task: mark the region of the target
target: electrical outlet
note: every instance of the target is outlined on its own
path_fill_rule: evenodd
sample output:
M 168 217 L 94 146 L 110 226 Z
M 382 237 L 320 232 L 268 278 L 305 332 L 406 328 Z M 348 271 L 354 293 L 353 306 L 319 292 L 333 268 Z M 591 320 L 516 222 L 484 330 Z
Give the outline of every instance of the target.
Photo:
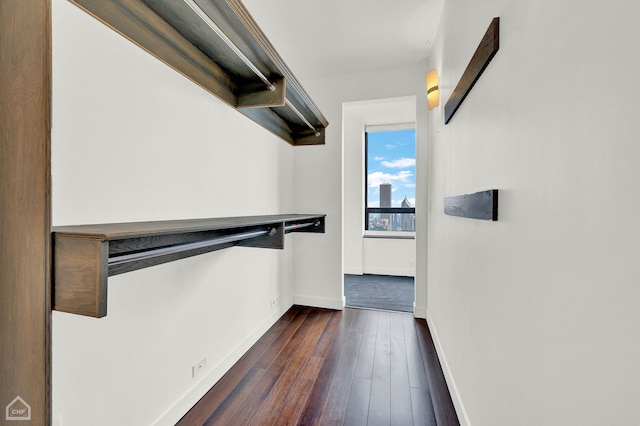
M 192 368 L 192 378 L 196 378 L 206 367 L 207 362 L 206 357 L 205 357 L 195 364 Z
M 279 300 L 280 300 L 279 296 L 276 296 L 271 302 L 271 307 L 274 308 L 278 305 L 279 305 Z

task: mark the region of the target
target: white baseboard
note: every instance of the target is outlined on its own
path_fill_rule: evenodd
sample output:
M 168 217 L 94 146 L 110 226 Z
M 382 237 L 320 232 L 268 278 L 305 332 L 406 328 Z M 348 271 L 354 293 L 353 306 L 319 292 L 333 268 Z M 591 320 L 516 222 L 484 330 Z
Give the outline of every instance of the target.
M 415 277 L 415 268 L 389 268 L 370 266 L 364 268 L 364 274 L 384 275 L 395 276 L 400 276 Z
M 295 305 L 299 305 L 306 306 L 322 308 L 338 310 L 342 310 L 344 308 L 345 302 L 344 296 L 342 299 L 334 299 L 318 297 L 306 296 L 296 295 L 298 296 L 294 296 L 293 301 Z
M 438 335 L 436 327 L 427 309 L 426 312 L 426 319 L 442 369 L 459 421 L 461 426 L 472 426 L 468 416 L 451 371 L 448 364 L 447 360 Z
M 416 306 L 414 301 L 413 308 L 413 313 L 415 318 L 426 319 L 427 317 L 427 309 L 426 307 Z
M 172 426 L 192 408 L 212 386 L 216 384 L 222 377 L 266 332 L 292 305 L 291 299 L 290 299 L 271 315 L 234 349 L 217 365 L 187 392 L 181 396 L 177 402 L 154 421 L 152 425 L 159 426 Z
M 345 266 L 344 269 L 344 274 L 355 275 L 363 275 L 363 271 L 362 267 L 349 267 Z

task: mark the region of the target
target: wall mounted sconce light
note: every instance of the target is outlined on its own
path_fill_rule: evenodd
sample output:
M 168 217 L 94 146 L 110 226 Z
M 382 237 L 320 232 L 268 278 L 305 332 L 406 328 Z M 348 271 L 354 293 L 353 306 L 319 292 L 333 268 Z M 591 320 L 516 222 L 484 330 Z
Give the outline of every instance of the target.
M 438 79 L 438 75 L 437 70 L 434 69 L 427 74 L 426 79 L 428 109 L 431 110 L 439 105 L 439 96 Z

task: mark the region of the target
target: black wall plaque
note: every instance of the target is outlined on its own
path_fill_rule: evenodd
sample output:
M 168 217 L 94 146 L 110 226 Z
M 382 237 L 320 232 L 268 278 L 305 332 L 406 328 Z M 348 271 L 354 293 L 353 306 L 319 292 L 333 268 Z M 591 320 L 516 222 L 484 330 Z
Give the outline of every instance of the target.
M 444 198 L 444 211 L 446 215 L 486 220 L 498 221 L 498 189 L 493 189 L 472 194 L 468 194 L 448 197 Z
M 499 17 L 495 17 L 492 21 L 456 87 L 450 97 L 445 106 L 445 124 L 448 124 L 451 119 L 473 87 L 479 78 L 495 55 L 499 48 Z

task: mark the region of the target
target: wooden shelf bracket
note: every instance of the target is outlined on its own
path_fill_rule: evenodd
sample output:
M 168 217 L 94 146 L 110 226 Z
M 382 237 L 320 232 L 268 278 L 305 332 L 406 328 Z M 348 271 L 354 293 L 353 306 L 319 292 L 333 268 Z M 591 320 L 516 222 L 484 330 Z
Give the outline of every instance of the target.
M 68 0 L 83 10 L 240 112 L 292 145 L 316 145 L 325 143 L 324 129 L 329 123 L 313 102 L 258 26 L 240 0 Z
M 307 232 L 324 233 L 324 215 L 273 215 L 262 216 L 131 223 L 120 223 L 55 227 L 53 231 L 54 253 L 53 296 L 55 310 L 101 318 L 107 314 L 107 289 L 108 277 L 172 261 L 234 246 L 279 249 L 284 249 L 284 235 L 293 232 Z

